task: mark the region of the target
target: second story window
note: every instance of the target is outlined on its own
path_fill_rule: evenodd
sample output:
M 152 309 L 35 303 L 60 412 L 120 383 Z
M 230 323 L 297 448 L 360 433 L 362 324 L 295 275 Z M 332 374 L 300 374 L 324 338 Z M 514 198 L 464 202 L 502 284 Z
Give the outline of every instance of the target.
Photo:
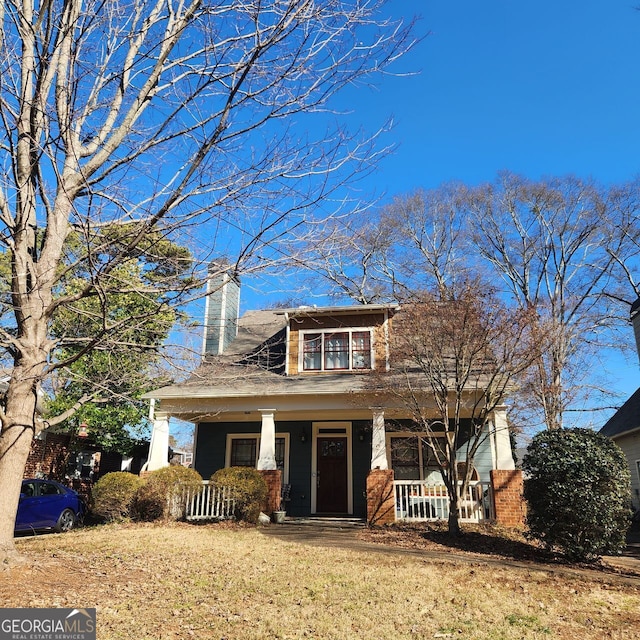
M 307 371 L 365 370 L 372 369 L 371 336 L 371 330 L 349 330 L 345 331 L 328 331 L 320 333 L 302 333 L 302 370 Z

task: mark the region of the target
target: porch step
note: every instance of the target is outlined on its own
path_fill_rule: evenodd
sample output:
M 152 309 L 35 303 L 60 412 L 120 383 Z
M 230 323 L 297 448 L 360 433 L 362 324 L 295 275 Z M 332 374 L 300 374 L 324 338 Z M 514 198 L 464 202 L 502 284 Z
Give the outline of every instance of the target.
M 362 528 L 366 527 L 365 519 L 349 517 L 333 517 L 311 516 L 309 517 L 288 517 L 284 520 L 286 524 L 302 526 L 309 526 L 327 528 L 345 529 Z

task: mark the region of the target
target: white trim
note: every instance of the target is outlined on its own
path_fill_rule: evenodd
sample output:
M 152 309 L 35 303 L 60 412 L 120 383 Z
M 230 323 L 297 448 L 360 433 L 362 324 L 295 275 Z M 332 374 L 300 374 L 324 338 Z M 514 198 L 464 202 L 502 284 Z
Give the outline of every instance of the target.
M 353 515 L 353 466 L 352 443 L 352 421 L 333 421 L 331 422 L 312 422 L 312 439 L 311 482 L 311 514 L 317 514 L 317 441 L 318 437 L 342 436 L 347 438 L 347 514 Z M 320 434 L 321 429 L 327 431 Z
M 251 433 L 229 433 L 226 435 L 225 456 L 225 468 L 230 467 L 231 457 L 231 441 L 235 439 L 256 439 L 256 459 L 253 466 L 257 468 L 260 446 L 260 434 L 253 432 Z M 289 483 L 290 460 L 290 433 L 280 433 L 276 432 L 275 439 L 284 439 L 284 465 L 282 481 L 285 485 Z
M 285 319 L 286 323 L 285 332 L 285 376 L 289 376 L 290 372 L 289 360 L 290 356 L 290 326 L 289 317 L 288 313 L 285 313 Z
M 355 372 L 375 370 L 375 347 L 374 349 L 375 336 L 374 327 L 368 326 L 361 327 L 342 327 L 309 329 L 299 330 L 298 361 L 298 371 L 305 374 L 309 373 L 328 372 L 357 371 Z M 328 334 L 337 334 L 340 333 L 349 333 L 349 367 L 344 369 L 324 369 L 324 335 Z M 370 367 L 366 368 L 353 368 L 352 363 L 353 346 L 352 343 L 352 333 L 369 332 Z M 320 334 L 323 338 L 321 341 L 321 369 L 304 370 L 304 336 L 310 334 Z
M 390 371 L 391 367 L 390 358 L 390 347 L 389 324 L 389 313 L 388 309 L 385 309 L 384 316 L 384 325 L 383 325 L 385 345 L 385 357 L 386 363 L 385 367 L 386 371 Z

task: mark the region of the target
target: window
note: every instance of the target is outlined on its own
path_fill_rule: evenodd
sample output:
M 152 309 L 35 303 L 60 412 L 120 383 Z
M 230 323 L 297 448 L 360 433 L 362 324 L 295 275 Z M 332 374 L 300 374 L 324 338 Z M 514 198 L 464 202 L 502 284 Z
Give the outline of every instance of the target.
M 387 435 L 387 444 L 390 454 L 391 464 L 396 480 L 424 480 L 433 484 L 443 484 L 442 475 L 435 461 L 430 459 L 428 446 L 417 435 Z
M 256 465 L 257 457 L 257 437 L 253 437 L 251 438 L 234 438 L 231 442 L 231 453 L 230 466 L 254 467 Z
M 57 495 L 61 493 L 61 491 L 56 485 L 46 482 L 42 482 L 40 485 L 40 495 Z
M 367 370 L 372 368 L 371 330 L 347 330 L 346 331 L 302 332 L 302 371 L 308 371 Z
M 260 447 L 260 436 L 257 434 L 229 434 L 227 437 L 227 447 L 226 466 L 243 466 L 255 468 L 257 465 Z M 288 434 L 277 434 L 275 445 L 275 455 L 277 467 L 283 474 L 283 482 L 288 481 Z

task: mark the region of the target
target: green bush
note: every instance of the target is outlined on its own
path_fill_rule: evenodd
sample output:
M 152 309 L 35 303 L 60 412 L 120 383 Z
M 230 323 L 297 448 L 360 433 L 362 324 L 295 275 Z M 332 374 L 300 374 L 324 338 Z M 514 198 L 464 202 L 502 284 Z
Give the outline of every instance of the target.
M 235 519 L 256 523 L 266 501 L 268 490 L 267 484 L 262 475 L 256 469 L 249 467 L 230 467 L 221 469 L 214 473 L 210 480 L 212 484 L 218 487 L 226 487 L 230 489 L 232 497 L 235 501 Z
M 110 472 L 101 477 L 92 489 L 92 510 L 94 514 L 109 521 L 114 521 L 131 517 L 132 502 L 137 491 L 143 482 L 139 476 L 126 472 Z
M 593 560 L 604 554 L 618 554 L 624 549 L 626 532 L 630 523 L 630 476 L 624 455 L 618 446 L 609 439 L 588 429 L 568 429 L 542 432 L 535 436 L 523 460 L 524 481 L 524 495 L 528 505 L 527 523 L 530 537 L 539 540 L 549 549 L 559 549 L 569 560 L 586 561 Z
M 189 493 L 200 489 L 202 485 L 202 478 L 198 472 L 193 469 L 177 465 L 172 465 L 149 473 L 145 479 L 145 483 L 138 491 L 134 501 L 135 516 L 139 519 L 149 521 L 162 518 L 178 520 L 184 518 L 187 497 Z

